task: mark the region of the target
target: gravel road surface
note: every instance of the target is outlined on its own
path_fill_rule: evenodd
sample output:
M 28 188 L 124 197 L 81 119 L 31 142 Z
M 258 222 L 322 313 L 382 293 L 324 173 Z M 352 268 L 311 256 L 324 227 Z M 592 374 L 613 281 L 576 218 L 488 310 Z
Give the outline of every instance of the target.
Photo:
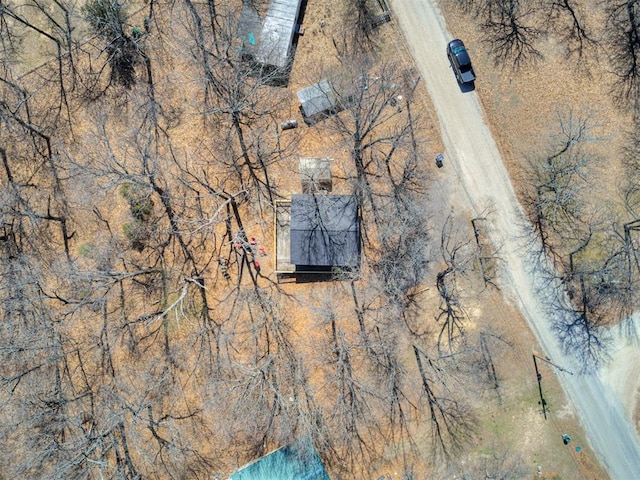
M 511 182 L 491 133 L 484 120 L 482 108 L 474 91 L 463 92 L 456 82 L 445 52 L 446 44 L 454 38 L 447 32 L 445 23 L 435 0 L 390 0 L 391 8 L 397 19 L 426 85 L 437 112 L 445 149 L 445 164 L 442 170 L 450 183 L 457 182 L 466 194 L 471 208 L 476 215 L 488 215 L 493 243 L 500 246 L 500 256 L 504 262 L 501 283 L 504 292 L 524 315 L 540 343 L 540 349 L 555 362 L 576 373 L 572 375 L 558 371 L 558 377 L 588 436 L 594 450 L 613 479 L 629 480 L 640 479 L 640 443 L 615 389 L 597 375 L 580 374 L 574 361 L 564 354 L 552 331 L 547 308 L 544 282 L 531 266 L 533 262 L 525 245 L 530 245 L 523 219 L 522 210 L 517 201 Z

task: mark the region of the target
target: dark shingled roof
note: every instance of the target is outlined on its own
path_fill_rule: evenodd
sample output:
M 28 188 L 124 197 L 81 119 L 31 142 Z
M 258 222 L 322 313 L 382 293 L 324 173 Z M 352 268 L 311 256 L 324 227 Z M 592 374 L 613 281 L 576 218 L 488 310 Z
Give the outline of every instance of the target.
M 354 196 L 342 195 L 293 195 L 291 201 L 290 242 L 291 263 L 297 266 L 322 267 L 340 266 L 345 267 L 354 267 L 359 265 L 360 257 L 360 235 L 357 203 Z

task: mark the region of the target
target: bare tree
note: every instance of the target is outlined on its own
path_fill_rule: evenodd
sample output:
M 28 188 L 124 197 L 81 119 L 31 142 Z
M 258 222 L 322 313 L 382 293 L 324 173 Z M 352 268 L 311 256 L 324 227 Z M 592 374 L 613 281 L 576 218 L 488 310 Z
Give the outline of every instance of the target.
M 20 5 L 4 4 L 0 10 L 0 24 L 4 26 L 0 30 L 0 38 L 7 54 L 3 60 L 8 61 L 20 51 L 19 41 L 24 35 L 35 34 L 51 43 L 55 47 L 54 61 L 50 63 L 45 54 L 42 59 L 42 65 L 31 65 L 40 71 L 38 83 L 45 86 L 51 96 L 48 100 L 53 108 L 47 115 L 53 122 L 66 121 L 66 126 L 72 130 L 70 106 L 70 96 L 75 89 L 79 79 L 75 51 L 78 41 L 74 36 L 74 8 L 58 0 L 54 0 L 50 5 L 40 0 L 27 0 Z M 0 77 L 4 81 L 10 82 L 24 74 L 18 61 L 13 64 L 5 63 L 3 72 Z M 35 88 L 35 84 L 28 87 Z
M 253 69 L 250 64 L 245 63 L 237 52 L 236 26 L 238 13 L 235 9 L 209 9 L 201 12 L 190 0 L 185 0 L 191 18 L 193 39 L 192 52 L 203 72 L 205 108 L 202 112 L 205 118 L 215 119 L 218 126 L 226 137 L 227 151 L 222 152 L 222 160 L 231 171 L 235 173 L 241 189 L 253 188 L 271 204 L 278 196 L 277 189 L 269 173 L 269 168 L 290 152 L 290 140 L 280 137 L 277 116 L 283 93 L 269 86 L 280 73 Z M 208 26 L 215 31 L 215 45 L 206 40 Z M 210 26 L 203 21 L 204 13 L 210 16 Z
M 500 383 L 496 365 L 499 354 L 506 347 L 512 346 L 503 336 L 488 329 L 479 333 L 478 346 L 477 351 L 479 352 L 478 359 L 475 363 L 486 375 L 486 381 L 490 389 L 494 391 L 500 401 L 502 400 L 500 392 Z
M 618 100 L 623 104 L 630 104 L 637 110 L 640 97 L 640 2 L 636 0 L 618 0 L 613 2 L 609 2 L 606 7 L 608 15 L 607 41 L 609 49 L 609 56 L 613 72 L 617 78 L 616 92 Z
M 455 398 L 455 394 L 450 387 L 455 381 L 446 367 L 448 362 L 455 362 L 455 357 L 435 359 L 430 356 L 421 348 L 414 344 L 413 349 L 422 383 L 424 399 L 428 408 L 433 440 L 435 449 L 434 454 L 441 453 L 448 461 L 454 452 L 460 449 L 464 441 L 472 436 L 472 418 L 468 409 L 462 401 Z
M 344 476 L 369 476 L 383 444 L 394 444 L 408 465 L 418 456 L 414 442 L 423 410 L 429 413 L 439 448 L 448 450 L 468 433 L 468 411 L 459 397 L 457 357 L 437 358 L 414 350 L 421 377 L 408 375 L 403 346 L 418 342 L 404 326 L 418 321 L 419 296 L 424 290 L 431 258 L 424 193 L 424 174 L 419 111 L 413 104 L 416 76 L 391 64 L 376 66 L 371 58 L 352 68 L 343 76 L 345 111 L 321 125 L 340 133 L 352 157 L 344 167 L 362 201 L 367 254 L 363 264 L 367 275 L 332 284 L 326 290 L 352 302 L 329 302 L 321 332 L 309 332 L 309 345 L 301 346 L 307 334 L 289 314 L 289 306 L 305 303 L 258 269 L 250 232 L 264 227 L 278 191 L 273 168 L 290 154 L 292 144 L 279 130 L 280 102 L 290 92 L 270 86 L 269 74 L 245 62 L 236 54 L 238 9 L 216 1 L 149 1 L 135 14 L 144 27 L 134 30 L 119 0 L 90 0 L 84 12 L 96 37 L 81 45 L 74 2 L 25 0 L 0 6 L 0 35 L 7 50 L 17 45 L 15 22 L 46 39 L 58 52 L 55 65 L 19 79 L 5 61 L 1 75 L 0 125 L 6 142 L 0 146 L 0 392 L 0 461 L 4 474 L 17 477 L 82 478 L 207 478 L 213 472 L 221 476 L 271 449 L 307 436 Z M 184 77 L 202 80 L 202 97 L 191 103 L 162 70 L 179 56 Z M 58 120 L 65 111 L 78 115 L 76 137 Z M 75 93 L 81 87 L 92 93 L 90 114 Z M 460 256 L 447 249 L 447 261 L 460 268 Z M 492 351 L 487 341 L 483 361 L 490 366 Z M 201 121 L 185 127 L 189 112 Z M 33 17 L 15 6 L 28 6 Z
M 471 478 L 481 480 L 506 480 L 527 479 L 531 476 L 529 467 L 525 465 L 523 459 L 516 453 L 512 452 L 505 448 L 501 448 L 497 445 L 492 445 L 488 453 L 475 456 L 468 465 L 456 464 L 450 466 L 446 473 L 446 476 L 459 476 L 462 478 Z
M 445 268 L 436 275 L 436 284 L 440 299 L 440 311 L 436 318 L 440 329 L 437 342 L 438 349 L 441 354 L 446 349 L 450 354 L 464 346 L 465 338 L 464 331 L 465 323 L 469 318 L 463 306 L 463 298 L 459 284 L 471 271 L 475 266 L 478 255 L 478 247 L 472 244 L 471 238 L 466 238 L 460 230 L 454 226 L 454 219 L 449 215 L 442 228 L 440 240 L 440 251 Z
M 330 416 L 333 420 L 332 429 L 337 456 L 345 471 L 356 471 L 359 465 L 366 465 L 376 450 L 376 438 L 382 438 L 382 431 L 376 411 L 376 400 L 377 394 L 373 385 L 367 381 L 361 358 L 362 345 L 358 342 L 350 339 L 348 333 L 339 327 L 338 320 L 333 315 L 328 318 L 327 325 L 331 348 L 325 361 L 330 369 L 327 386 L 332 393 Z
M 600 293 L 602 287 L 593 276 L 580 275 L 575 283 L 569 290 L 569 303 L 558 297 L 554 310 L 556 321 L 553 326 L 565 351 L 576 356 L 581 363 L 583 370 L 590 371 L 597 368 L 603 359 L 607 358 L 611 339 L 609 333 L 602 328 L 610 323 L 607 317 L 608 307 L 605 303 L 605 298 Z
M 571 113 L 566 117 L 559 116 L 560 132 L 552 141 L 553 145 L 544 159 L 536 158 L 531 161 L 526 174 L 532 187 L 525 198 L 525 206 L 528 210 L 535 230 L 542 243 L 543 250 L 557 265 L 561 258 L 565 258 L 572 246 L 583 244 L 584 239 L 591 235 L 590 225 L 595 221 L 590 215 L 584 195 L 589 185 L 588 167 L 594 158 L 585 145 L 591 141 L 589 117 L 576 117 Z
M 579 4 L 573 0 L 545 0 L 542 7 L 547 10 L 547 18 L 550 25 L 557 34 L 560 35 L 561 43 L 566 46 L 568 56 L 575 55 L 582 58 L 588 48 L 593 48 L 597 46 L 598 42 L 591 32 L 589 32 L 585 24 L 586 15 L 582 12 Z
M 469 0 L 461 6 L 477 16 L 486 35 L 486 42 L 490 45 L 497 64 L 510 64 L 516 68 L 526 61 L 538 59 L 542 56 L 535 46 L 535 42 L 542 32 L 537 25 L 536 16 L 538 6 L 537 2 L 522 2 L 518 0 L 498 0 L 486 1 Z
M 625 145 L 623 148 L 621 157 L 625 173 L 624 179 L 621 186 L 623 200 L 625 208 L 629 213 L 632 218 L 637 218 L 640 214 L 640 122 L 640 117 L 636 116 L 629 130 L 625 135 Z
M 536 232 L 541 241 L 543 253 L 552 260 L 553 266 L 547 266 L 543 260 L 540 265 L 547 273 L 549 284 L 558 294 L 551 302 L 551 314 L 555 320 L 554 328 L 566 350 L 576 355 L 586 369 L 594 367 L 607 355 L 608 337 L 602 327 L 618 316 L 613 314 L 616 309 L 620 312 L 624 311 L 629 297 L 622 294 L 625 288 L 620 282 L 624 272 L 618 269 L 620 259 L 612 245 L 602 241 L 605 225 L 599 218 L 597 206 L 585 197 L 590 184 L 589 165 L 594 159 L 588 148 L 588 143 L 593 140 L 590 133 L 589 117 L 577 118 L 570 114 L 567 118 L 560 118 L 561 134 L 557 140 L 557 144 L 545 159 L 532 164 L 529 171 L 532 187 L 526 203 Z
M 334 44 L 338 49 L 341 55 L 348 55 L 355 52 L 370 52 L 375 49 L 377 38 L 374 32 L 374 15 L 371 9 L 373 3 L 368 0 L 348 0 L 344 9 L 342 23 L 342 32 L 338 35 L 334 36 Z
M 414 200 L 406 204 L 405 208 L 393 202 L 387 202 L 388 208 L 379 210 L 384 213 L 380 221 L 380 225 L 376 232 L 380 236 L 378 240 L 369 245 L 371 265 L 381 287 L 389 301 L 391 307 L 404 312 L 414 303 L 421 290 L 431 258 L 431 253 L 428 246 L 427 221 L 424 211 L 420 204 L 419 195 Z M 373 244 L 379 244 L 378 249 L 373 248 Z M 390 215 L 395 209 L 396 215 Z
M 373 196 L 393 194 L 387 190 L 376 192 L 377 186 L 371 183 L 377 175 L 382 175 L 392 183 L 385 183 L 385 190 L 395 181 L 400 189 L 419 190 L 417 179 L 411 176 L 416 169 L 420 146 L 414 133 L 419 124 L 419 117 L 403 106 L 411 106 L 413 92 L 416 87 L 416 81 L 404 75 L 395 64 L 388 62 L 374 68 L 370 59 L 361 55 L 343 59 L 343 69 L 331 76 L 332 94 L 336 96 L 336 103 L 346 110 L 316 125 L 319 130 L 335 133 L 342 137 L 351 156 L 351 164 L 348 171 L 354 171 L 353 185 L 361 207 L 372 210 L 374 223 L 377 209 Z
M 446 264 L 446 268 L 438 273 L 436 283 L 441 299 L 440 313 L 436 317 L 436 322 L 442 322 L 442 324 L 438 338 L 438 347 L 441 348 L 447 346 L 450 351 L 454 350 L 454 345 L 464 337 L 464 321 L 468 318 L 460 303 L 460 297 L 456 280 L 456 275 L 464 274 L 464 270 L 459 270 L 457 263 L 457 253 L 468 244 L 456 245 L 452 251 L 448 251 L 446 242 L 450 241 L 450 231 L 445 233 L 447 225 L 450 219 L 449 218 L 443 229 L 441 239 L 441 253 Z
M 538 60 L 542 55 L 535 43 L 543 35 L 551 34 L 557 35 L 560 42 L 566 49 L 567 56 L 575 55 L 580 58 L 589 51 L 597 48 L 599 40 L 588 27 L 587 17 L 582 4 L 573 0 L 536 0 L 523 2 L 519 0 L 464 0 L 460 2 L 455 2 L 455 6 L 474 17 L 485 33 L 485 40 L 491 47 L 497 64 L 511 65 L 516 68 L 526 62 Z

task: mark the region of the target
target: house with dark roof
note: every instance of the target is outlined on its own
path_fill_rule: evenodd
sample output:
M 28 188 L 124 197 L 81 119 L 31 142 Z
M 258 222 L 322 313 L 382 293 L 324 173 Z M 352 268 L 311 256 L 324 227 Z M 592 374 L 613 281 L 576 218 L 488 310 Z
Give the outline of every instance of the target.
M 351 195 L 314 195 L 299 194 L 291 196 L 290 224 L 290 263 L 295 265 L 297 271 L 330 271 L 333 267 L 354 268 L 360 265 L 360 232 L 359 213 L 356 198 Z
M 285 446 L 243 467 L 231 476 L 231 480 L 331 480 L 319 456 L 311 443 L 307 441 L 301 441 L 294 444 Z
M 299 166 L 302 194 L 293 194 L 289 200 L 276 200 L 274 221 L 275 233 L 274 239 L 275 263 L 275 270 L 280 280 L 302 278 L 299 274 L 313 274 L 317 280 L 330 278 L 325 274 L 330 274 L 332 279 L 335 270 L 355 270 L 360 266 L 361 254 L 360 213 L 356 197 L 352 195 L 332 195 L 333 184 L 331 170 L 331 159 L 327 157 L 299 157 Z

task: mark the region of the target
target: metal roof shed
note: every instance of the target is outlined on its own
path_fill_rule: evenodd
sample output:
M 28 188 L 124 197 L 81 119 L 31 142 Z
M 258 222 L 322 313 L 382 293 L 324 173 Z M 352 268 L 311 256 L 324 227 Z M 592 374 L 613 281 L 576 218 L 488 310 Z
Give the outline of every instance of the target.
M 317 453 L 310 442 L 299 442 L 293 445 L 287 445 L 247 465 L 231 476 L 231 480 L 331 480 Z
M 300 194 L 291 196 L 290 243 L 290 261 L 299 270 L 329 269 L 336 266 L 343 267 L 358 267 L 360 260 L 360 237 L 358 207 L 355 196 L 345 195 L 309 195 Z
M 260 43 L 256 57 L 257 61 L 265 65 L 269 65 L 278 68 L 286 68 L 289 64 L 293 40 L 296 31 L 297 21 L 301 6 L 302 0 L 271 0 L 269 4 L 265 18 L 262 25 L 262 29 L 260 37 Z
M 304 119 L 307 124 L 312 124 L 334 113 L 336 113 L 342 109 L 336 92 L 327 80 L 323 80 L 318 83 L 303 89 L 296 93 L 301 104 L 301 111 Z

